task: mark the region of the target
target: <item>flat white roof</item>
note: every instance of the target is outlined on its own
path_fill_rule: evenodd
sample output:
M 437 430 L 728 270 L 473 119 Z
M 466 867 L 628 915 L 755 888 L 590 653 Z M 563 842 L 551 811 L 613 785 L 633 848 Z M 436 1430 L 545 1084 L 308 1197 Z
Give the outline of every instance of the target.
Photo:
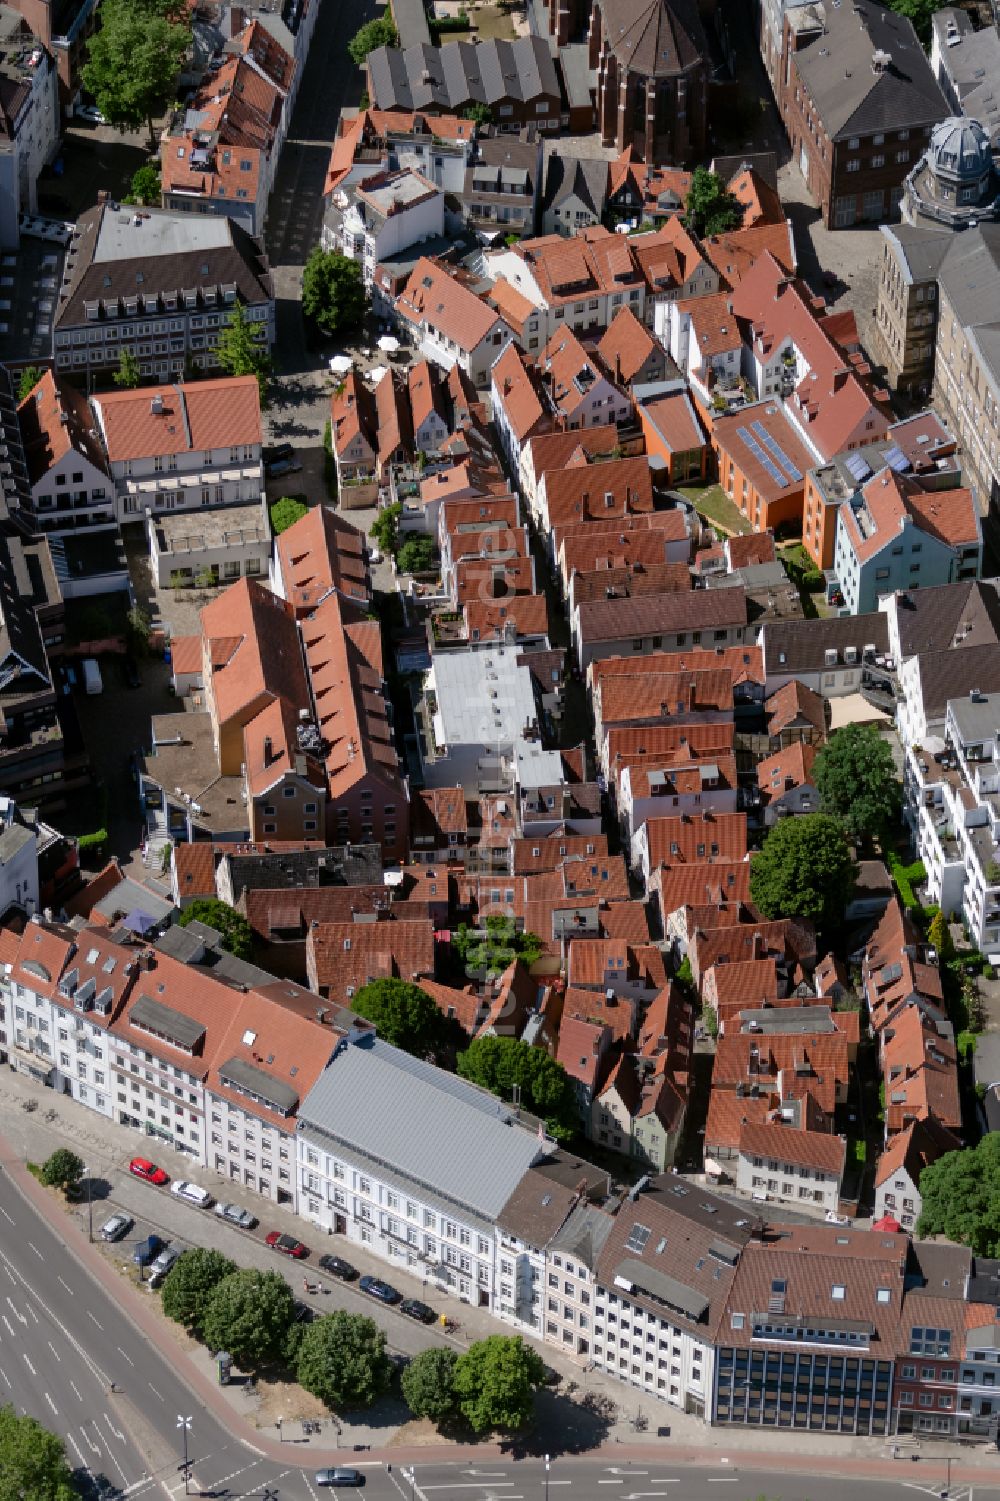
M 186 213 L 174 214 L 124 207 L 117 212 L 109 208 L 103 215 L 93 258 L 95 263 L 190 253 L 225 248 L 231 244 L 230 226 L 227 219 L 215 216 L 200 216 Z
M 537 716 L 533 686 L 529 668 L 517 664 L 518 648 L 512 645 L 436 654 L 433 661 L 432 676 L 437 699 L 436 728 L 440 727 L 442 748 L 455 745 L 513 745 Z

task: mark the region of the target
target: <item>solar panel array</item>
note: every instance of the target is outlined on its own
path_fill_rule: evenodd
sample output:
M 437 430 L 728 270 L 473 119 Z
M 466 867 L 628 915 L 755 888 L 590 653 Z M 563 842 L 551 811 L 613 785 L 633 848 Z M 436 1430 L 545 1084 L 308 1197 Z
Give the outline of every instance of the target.
M 638 1254 L 642 1253 L 651 1234 L 651 1229 L 637 1222 L 632 1228 L 624 1250 Z
M 802 472 L 787 455 L 781 446 L 766 429 L 760 420 L 753 420 L 750 430 L 742 426 L 737 429 L 740 438 L 778 486 L 784 488 L 793 483 L 801 482 L 803 478 Z
M 845 462 L 848 470 L 855 482 L 860 484 L 869 478 L 873 472 L 871 468 L 863 456 L 857 452 L 849 455 Z
M 893 445 L 885 454 L 886 462 L 895 473 L 904 473 L 909 471 L 912 466 L 910 461 L 897 446 Z

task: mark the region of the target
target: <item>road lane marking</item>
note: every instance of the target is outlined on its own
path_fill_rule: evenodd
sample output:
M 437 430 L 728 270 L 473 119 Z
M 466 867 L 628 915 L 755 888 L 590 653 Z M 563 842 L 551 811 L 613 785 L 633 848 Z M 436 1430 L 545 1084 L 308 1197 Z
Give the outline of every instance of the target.
M 58 1417 L 58 1410 L 53 1400 L 47 1391 L 43 1394 L 53 1413 Z
M 27 1243 L 29 1247 L 40 1260 L 44 1260 L 45 1259 L 43 1255 L 30 1239 Z
M 73 1295 L 73 1291 L 70 1287 L 61 1276 L 57 1276 L 57 1280 L 59 1281 L 66 1291 Z
M 163 1397 L 151 1382 L 148 1382 L 149 1387 L 154 1394 L 161 1402 L 165 1400 Z
M 5 1371 L 1 1366 L 0 1369 L 0 1376 L 2 1376 L 4 1381 L 6 1381 L 7 1385 L 12 1388 L 12 1384 L 10 1380 Z
M 680 1483 L 680 1477 L 651 1477 L 650 1482 L 652 1484 L 665 1484 Z
M 738 1483 L 738 1477 L 707 1477 L 709 1483 Z
M 487 1489 L 492 1490 L 511 1487 L 516 1483 L 512 1481 L 503 1481 L 487 1487 L 483 1487 L 476 1481 L 461 1482 L 432 1485 L 424 1485 L 420 1488 L 426 1492 L 454 1489 Z
M 120 1346 L 116 1347 L 120 1353 L 130 1366 L 134 1368 L 134 1362 Z
M 12 1225 L 16 1223 L 9 1213 L 4 1209 L 0 1207 L 0 1212 L 8 1222 Z
M 70 1384 L 73 1389 L 76 1396 L 82 1403 L 83 1399 L 82 1394 L 81 1394 L 74 1381 L 70 1378 Z
M 88 1316 L 94 1323 L 97 1327 L 103 1331 L 103 1327 L 97 1319 L 90 1310 L 86 1310 Z
M 33 1376 L 37 1375 L 35 1369 L 26 1353 L 24 1353 L 23 1358 Z
M 125 1443 L 125 1433 L 117 1428 L 116 1429 L 109 1415 L 106 1411 L 103 1416 L 112 1434 L 121 1442 Z
M 93 1453 L 100 1455 L 102 1452 L 100 1445 L 95 1443 L 89 1434 L 85 1426 L 81 1426 L 81 1432 L 84 1440 Z
M 72 1446 L 78 1456 L 83 1469 L 89 1471 L 89 1467 L 81 1449 L 72 1434 L 67 1434 L 67 1440 Z
M 56 1359 L 61 1363 L 61 1357 L 55 1347 L 52 1341 L 47 1341 L 49 1347 Z
M 13 1338 L 14 1334 L 14 1331 L 7 1318 L 6 1315 L 0 1315 L 0 1318 L 6 1327 L 9 1333 Z
M 30 1302 L 29 1301 L 26 1305 L 28 1312 L 36 1324 L 37 1326 L 40 1322 L 38 1316 Z

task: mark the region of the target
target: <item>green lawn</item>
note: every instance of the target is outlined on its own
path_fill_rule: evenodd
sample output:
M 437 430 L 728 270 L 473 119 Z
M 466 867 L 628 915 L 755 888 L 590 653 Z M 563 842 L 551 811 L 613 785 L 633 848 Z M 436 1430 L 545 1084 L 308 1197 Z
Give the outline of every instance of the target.
M 516 35 L 512 16 L 507 10 L 495 5 L 481 7 L 471 14 L 476 26 L 475 34 L 467 30 L 451 30 L 441 33 L 440 46 L 455 41 L 494 39 L 514 40 Z
M 694 505 L 699 513 L 709 525 L 716 526 L 725 534 L 745 534 L 754 531 L 751 523 L 727 497 L 721 486 L 717 484 L 708 487 L 696 486 L 678 486 L 679 493 Z

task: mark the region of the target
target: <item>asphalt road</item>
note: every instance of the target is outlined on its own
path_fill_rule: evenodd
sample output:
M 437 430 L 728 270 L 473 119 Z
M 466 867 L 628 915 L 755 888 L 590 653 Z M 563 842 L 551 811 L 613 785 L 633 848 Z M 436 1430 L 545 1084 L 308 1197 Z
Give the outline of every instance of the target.
M 172 1365 L 138 1333 L 116 1302 L 78 1265 L 42 1216 L 4 1181 L 0 1192 L 0 1396 L 60 1434 L 82 1481 L 91 1480 L 92 1494 L 132 1498 L 175 1497 L 184 1493 L 178 1418 L 190 1416 L 191 1493 L 266 1501 L 318 1501 L 313 1464 L 305 1465 L 289 1443 L 287 1464 L 276 1462 L 236 1437 L 209 1411 L 195 1401 Z M 667 1440 L 661 1461 L 607 1462 L 608 1455 L 554 1460 L 547 1474 L 542 1460 L 490 1460 L 391 1466 L 344 1453 L 364 1471 L 367 1501 L 548 1501 L 546 1487 L 571 1491 L 567 1501 L 650 1501 L 659 1496 L 686 1501 L 723 1501 L 727 1493 L 746 1501 L 763 1494 L 775 1501 L 841 1501 L 844 1479 L 736 1468 L 745 1434 L 734 1433 L 731 1456 L 712 1455 L 703 1469 L 672 1464 Z M 909 1501 L 903 1492 L 916 1490 L 935 1498 L 944 1490 L 944 1462 L 923 1459 L 918 1472 L 901 1462 L 901 1480 L 895 1483 L 850 1479 L 855 1501 Z M 998 1488 L 952 1486 L 951 1501 L 1000 1498 Z M 817 1460 L 818 1468 L 834 1468 L 835 1460 Z M 344 1501 L 350 1491 L 330 1492 Z

